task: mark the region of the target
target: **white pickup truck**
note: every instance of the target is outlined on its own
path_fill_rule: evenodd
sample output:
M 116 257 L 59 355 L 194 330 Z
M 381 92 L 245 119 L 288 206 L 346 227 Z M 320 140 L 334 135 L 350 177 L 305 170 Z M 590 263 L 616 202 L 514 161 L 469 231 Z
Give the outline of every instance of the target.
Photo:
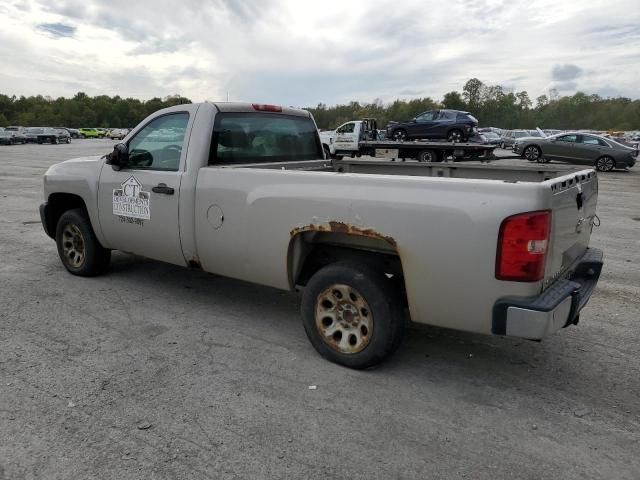
M 327 359 L 356 369 L 379 364 L 399 345 L 408 320 L 478 333 L 540 339 L 576 322 L 598 280 L 602 265 L 602 252 L 588 247 L 591 231 L 596 220 L 597 178 L 593 170 L 545 166 L 509 168 L 490 165 L 457 165 L 366 160 L 326 160 L 314 120 L 307 111 L 258 104 L 206 103 L 175 106 L 150 115 L 105 157 L 75 159 L 51 166 L 44 176 L 45 201 L 39 209 L 45 232 L 56 241 L 61 262 L 71 274 L 88 276 L 106 272 L 112 249 L 286 290 L 302 289 L 301 309 L 304 328 L 313 346 Z

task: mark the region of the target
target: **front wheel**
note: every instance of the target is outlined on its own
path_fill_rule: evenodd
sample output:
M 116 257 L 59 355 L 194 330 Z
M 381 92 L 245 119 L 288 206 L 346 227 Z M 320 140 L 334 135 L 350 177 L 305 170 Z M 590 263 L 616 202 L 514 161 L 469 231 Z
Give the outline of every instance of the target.
M 70 273 L 80 276 L 95 276 L 104 272 L 109 265 L 111 252 L 100 244 L 94 233 L 87 215 L 83 209 L 72 209 L 63 213 L 58 222 L 56 230 L 56 240 L 58 252 L 64 266 Z
M 397 287 L 383 274 L 368 266 L 349 262 L 340 262 L 323 267 L 309 281 L 303 293 L 301 309 L 304 328 L 311 343 L 321 356 L 332 362 L 351 368 L 360 369 L 372 367 L 380 363 L 392 354 L 399 345 L 404 332 L 404 305 L 400 298 Z
M 537 146 L 531 145 L 525 148 L 523 152 L 523 156 L 529 161 L 531 162 L 538 161 L 541 157 L 541 151 Z
M 403 141 L 407 139 L 407 132 L 403 129 L 398 129 L 393 132 L 392 136 L 393 140 L 398 141 Z
M 451 131 L 450 131 L 447 136 L 447 141 L 455 143 L 459 143 L 463 141 L 463 135 L 462 131 L 455 129 Z
M 595 163 L 595 166 L 598 171 L 604 172 L 608 172 L 612 170 L 615 166 L 615 162 L 613 158 L 609 156 L 604 156 L 597 159 Z

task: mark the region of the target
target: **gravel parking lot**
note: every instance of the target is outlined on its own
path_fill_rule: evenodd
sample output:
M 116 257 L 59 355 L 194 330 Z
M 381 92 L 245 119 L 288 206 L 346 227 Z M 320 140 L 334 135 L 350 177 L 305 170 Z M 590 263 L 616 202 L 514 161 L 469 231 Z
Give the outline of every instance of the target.
M 594 231 L 591 244 L 605 250 L 605 266 L 599 285 L 578 326 L 569 328 L 541 343 L 475 335 L 427 327 L 414 327 L 397 355 L 377 370 L 357 372 L 321 360 L 307 341 L 298 314 L 298 296 L 115 252 L 109 275 L 88 280 L 67 274 L 59 261 L 54 242 L 43 233 L 37 209 L 42 200 L 42 175 L 49 165 L 68 158 L 108 152 L 113 142 L 106 140 L 79 140 L 67 145 L 29 145 L 0 148 L 0 479 L 199 479 L 203 478 L 364 479 L 462 478 L 475 479 L 636 479 L 640 477 L 640 351 L 638 328 L 640 307 L 640 169 L 600 175 L 599 215 L 603 225 Z

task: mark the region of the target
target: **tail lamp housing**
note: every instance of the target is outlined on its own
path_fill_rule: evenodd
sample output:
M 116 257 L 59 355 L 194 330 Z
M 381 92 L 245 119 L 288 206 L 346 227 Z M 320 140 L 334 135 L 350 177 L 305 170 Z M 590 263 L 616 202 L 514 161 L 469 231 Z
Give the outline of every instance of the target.
M 543 279 L 550 235 L 551 225 L 551 210 L 541 210 L 513 215 L 503 220 L 499 231 L 496 260 L 495 277 L 499 280 L 522 282 L 535 282 Z

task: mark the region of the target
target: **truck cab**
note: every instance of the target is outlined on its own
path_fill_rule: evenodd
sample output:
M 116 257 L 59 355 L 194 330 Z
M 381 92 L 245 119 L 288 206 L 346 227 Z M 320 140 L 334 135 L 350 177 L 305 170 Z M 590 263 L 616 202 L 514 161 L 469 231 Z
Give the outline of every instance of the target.
M 334 130 L 330 131 L 320 132 L 320 136 L 324 150 L 333 156 L 352 156 L 356 154 L 360 151 L 360 142 L 365 141 L 374 141 L 378 138 L 376 119 L 367 118 L 367 119 L 346 122 Z

